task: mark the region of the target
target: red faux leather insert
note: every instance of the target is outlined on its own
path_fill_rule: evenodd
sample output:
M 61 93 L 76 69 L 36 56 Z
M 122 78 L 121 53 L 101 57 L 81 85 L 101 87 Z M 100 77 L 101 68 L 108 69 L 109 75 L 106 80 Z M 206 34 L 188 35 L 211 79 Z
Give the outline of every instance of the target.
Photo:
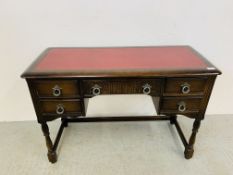
M 106 70 L 145 69 L 199 69 L 207 67 L 206 63 L 192 50 L 188 47 L 133 47 L 131 48 L 56 48 L 49 50 L 42 60 L 36 65 L 35 69 L 36 71 L 63 70 L 61 71 L 70 70 Z

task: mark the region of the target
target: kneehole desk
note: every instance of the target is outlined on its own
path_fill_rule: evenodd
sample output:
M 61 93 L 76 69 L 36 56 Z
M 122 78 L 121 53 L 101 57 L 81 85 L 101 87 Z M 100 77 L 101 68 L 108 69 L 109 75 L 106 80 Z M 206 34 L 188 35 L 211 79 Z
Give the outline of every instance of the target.
M 38 121 L 41 125 L 45 138 L 48 151 L 48 160 L 54 164 L 57 160 L 56 150 L 64 128 L 67 127 L 69 122 L 86 122 L 109 121 L 134 121 L 157 120 L 169 120 L 171 124 L 174 124 L 182 141 L 185 148 L 184 153 L 185 158 L 189 159 L 193 156 L 195 139 L 201 122 L 204 118 L 205 113 L 215 80 L 217 75 L 222 74 L 219 70 L 196 51 L 189 46 L 160 46 L 152 47 L 119 47 L 85 48 L 47 48 L 21 76 L 26 79 L 31 95 Z M 93 97 L 102 94 L 143 94 L 152 96 L 153 100 L 158 116 L 106 117 L 85 117 L 85 108 L 84 99 Z M 177 114 L 180 114 L 194 120 L 191 136 L 187 142 L 177 120 Z M 47 123 L 61 117 L 61 124 L 56 138 L 54 142 L 51 140 Z

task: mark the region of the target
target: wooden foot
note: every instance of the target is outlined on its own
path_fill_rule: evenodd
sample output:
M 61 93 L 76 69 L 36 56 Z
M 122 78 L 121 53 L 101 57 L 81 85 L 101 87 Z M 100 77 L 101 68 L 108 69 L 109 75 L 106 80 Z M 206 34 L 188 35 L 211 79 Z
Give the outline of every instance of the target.
M 47 155 L 49 160 L 51 163 L 55 163 L 57 160 L 57 155 L 55 151 L 53 151 L 53 144 L 51 140 L 48 126 L 46 122 L 44 123 L 42 123 L 41 126 L 44 136 L 45 136 L 46 144 L 48 151 Z
M 48 151 L 47 157 L 48 155 L 48 160 L 52 163 L 53 163 L 57 162 L 57 155 L 55 151 L 54 152 L 50 152 Z
M 171 116 L 170 119 L 170 124 L 175 124 L 176 119 L 177 121 L 177 116 L 175 115 L 173 116 Z
M 201 124 L 200 120 L 197 120 L 197 118 L 194 122 L 191 136 L 189 140 L 189 142 L 187 146 L 185 148 L 184 155 L 186 159 L 188 159 L 192 158 L 194 151 L 194 145 L 196 137 L 196 135 L 200 126 L 200 122 Z
M 192 158 L 194 151 L 194 149 L 185 148 L 184 155 L 186 159 L 188 159 Z

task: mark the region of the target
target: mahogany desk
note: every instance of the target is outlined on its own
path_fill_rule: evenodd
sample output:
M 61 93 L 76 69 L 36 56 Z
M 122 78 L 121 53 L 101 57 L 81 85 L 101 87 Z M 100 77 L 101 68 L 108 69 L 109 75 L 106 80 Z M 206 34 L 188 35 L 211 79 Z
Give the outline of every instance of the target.
M 194 145 L 196 134 L 200 125 L 201 120 L 203 120 L 212 89 L 217 75 L 222 74 L 219 70 L 192 48 L 188 46 L 161 46 L 157 47 L 132 47 L 98 48 L 48 48 L 38 58 L 21 76 L 26 79 L 28 84 L 37 117 L 39 123 L 41 124 L 43 133 L 45 137 L 48 150 L 48 160 L 53 163 L 57 161 L 57 157 L 56 150 L 64 128 L 67 127 L 69 122 L 115 121 L 131 121 L 154 120 L 170 120 L 170 123 L 175 125 L 179 135 L 185 147 L 184 156 L 188 159 L 192 157 L 194 150 Z M 85 117 L 85 109 L 84 98 L 90 98 L 102 94 L 144 94 L 152 96 L 158 116 L 124 117 Z M 189 141 L 186 140 L 182 131 L 176 119 L 178 114 L 184 115 L 194 120 L 192 132 Z M 61 125 L 54 143 L 51 141 L 47 122 L 58 118 L 61 118 Z

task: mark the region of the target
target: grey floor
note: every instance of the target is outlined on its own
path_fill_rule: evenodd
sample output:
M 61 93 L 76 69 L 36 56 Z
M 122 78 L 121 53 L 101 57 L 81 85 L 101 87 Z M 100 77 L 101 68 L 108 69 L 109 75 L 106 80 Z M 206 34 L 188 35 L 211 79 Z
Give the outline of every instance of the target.
M 46 156 L 46 149 L 45 142 L 40 127 L 35 121 L 19 122 L 4 122 L 0 123 L 0 174 L 17 174 L 32 175 L 41 174 L 45 175 L 50 174 L 56 174 L 103 175 L 140 175 L 144 174 L 149 175 L 159 174 L 162 175 L 169 174 L 218 175 L 229 175 L 233 174 L 233 116 L 206 116 L 206 119 L 203 121 L 196 140 L 194 157 L 190 160 L 183 159 L 183 147 L 181 142 L 174 127 L 170 125 L 167 121 L 155 122 L 118 122 L 112 123 L 108 122 L 104 123 L 73 123 L 65 130 L 58 149 L 58 162 L 54 164 L 49 163 Z M 192 120 L 183 117 L 179 118 L 182 127 L 187 137 L 191 131 Z M 54 137 L 59 125 L 59 121 L 49 123 L 51 130 L 51 136 Z

